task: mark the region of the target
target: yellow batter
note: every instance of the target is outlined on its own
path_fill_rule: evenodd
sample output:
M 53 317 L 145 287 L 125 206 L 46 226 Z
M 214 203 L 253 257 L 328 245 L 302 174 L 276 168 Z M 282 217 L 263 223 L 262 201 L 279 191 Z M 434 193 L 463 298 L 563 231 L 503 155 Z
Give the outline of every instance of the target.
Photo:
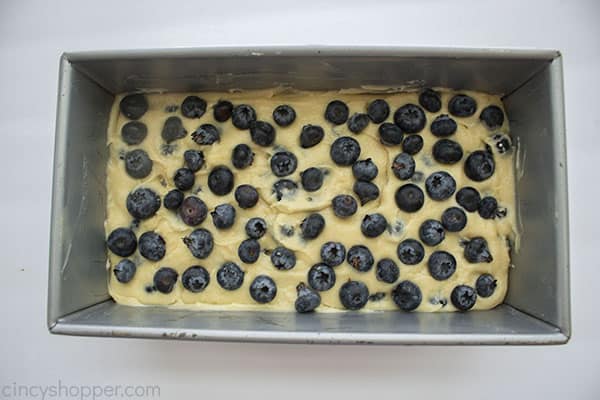
M 450 206 L 456 206 L 455 197 L 440 202 L 431 200 L 426 194 L 424 182 L 417 183 L 425 194 L 425 204 L 419 212 L 411 214 L 399 210 L 394 200 L 395 189 L 410 181 L 399 181 L 391 172 L 391 161 L 401 150 L 401 146 L 387 147 L 380 144 L 376 124 L 372 123 L 359 134 L 350 133 L 346 125 L 334 126 L 323 118 L 328 101 L 339 98 L 349 106 L 350 113 L 365 112 L 368 103 L 377 98 L 384 98 L 391 107 L 387 122 L 393 122 L 393 111 L 407 103 L 418 104 L 418 92 L 393 93 L 311 92 L 271 90 L 224 93 L 193 93 L 208 101 L 207 112 L 199 119 L 189 119 L 182 116 L 180 111 L 166 112 L 167 105 L 180 105 L 188 93 L 146 94 L 150 109 L 139 119 L 148 126 L 148 135 L 140 145 L 128 146 L 121 138 L 121 128 L 129 120 L 119 112 L 120 95 L 115 99 L 108 131 L 109 159 L 107 169 L 107 219 L 105 225 L 107 235 L 117 227 L 130 227 L 132 219 L 125 206 L 128 193 L 138 187 L 149 187 L 162 197 L 174 188 L 173 175 L 176 169 L 184 166 L 183 152 L 190 148 L 204 151 L 206 164 L 196 175 L 196 183 L 190 194 L 200 188 L 198 195 L 208 205 L 209 214 L 217 204 L 228 203 L 237 207 L 236 223 L 228 230 L 215 229 L 210 213 L 200 227 L 186 226 L 174 212 L 162 207 L 155 216 L 140 223 L 135 235 L 154 230 L 166 240 L 166 256 L 158 262 L 151 262 L 140 256 L 138 251 L 130 258 L 138 266 L 134 278 L 126 284 L 116 281 L 111 269 L 121 258 L 109 252 L 109 292 L 118 303 L 130 305 L 165 305 L 195 309 L 254 310 L 294 310 L 297 283 L 306 281 L 309 268 L 320 261 L 320 246 L 327 241 L 340 241 L 348 250 L 352 245 L 363 244 L 370 248 L 376 262 L 385 257 L 393 259 L 400 268 L 400 278 L 394 285 L 378 281 L 375 276 L 376 267 L 365 273 L 356 271 L 346 262 L 334 268 L 337 278 L 334 288 L 320 293 L 322 300 L 318 312 L 343 310 L 338 294 L 340 286 L 350 279 L 365 282 L 371 294 L 384 291 L 384 299 L 368 302 L 363 310 L 398 310 L 389 293 L 401 280 L 410 280 L 421 288 L 423 299 L 416 312 L 456 311 L 449 299 L 452 289 L 460 283 L 475 287 L 476 279 L 483 273 L 491 273 L 497 280 L 497 287 L 491 298 L 478 297 L 474 309 L 489 309 L 501 303 L 505 297 L 510 263 L 508 238 L 516 238 L 513 152 L 501 155 L 493 145 L 496 170 L 492 177 L 482 182 L 470 181 L 463 172 L 464 161 L 469 153 L 492 143 L 491 134 L 479 120 L 480 110 L 491 104 L 503 107 L 499 97 L 476 92 L 460 91 L 475 98 L 478 106 L 475 115 L 467 118 L 454 117 L 459 129 L 449 138 L 460 143 L 465 155 L 461 161 L 453 165 L 438 165 L 431 155 L 432 146 L 438 139 L 430 133 L 429 125 L 438 114 L 448 114 L 448 101 L 455 93 L 441 89 L 442 109 L 437 113 L 426 112 L 427 124 L 421 133 L 424 140 L 423 149 L 415 155 L 416 167 L 425 177 L 437 170 L 447 170 L 456 180 L 457 190 L 465 186 L 475 187 L 482 196 L 493 195 L 508 212 L 505 218 L 483 219 L 476 213 L 467 213 L 468 223 L 460 233 L 446 232 L 446 238 L 436 247 L 425 246 L 425 256 L 422 262 L 413 266 L 404 265 L 397 258 L 396 249 L 399 242 L 407 238 L 419 239 L 418 228 L 425 219 L 440 220 L 442 212 Z M 359 159 L 372 158 L 380 170 L 373 182 L 381 189 L 379 198 L 359 207 L 355 215 L 346 219 L 336 218 L 331 207 L 331 199 L 337 194 L 353 194 L 352 187 L 355 181 L 350 167 L 337 167 L 329 157 L 330 146 L 337 136 L 349 135 L 359 142 L 362 150 Z M 249 132 L 236 129 L 230 119 L 222 124 L 213 120 L 212 107 L 221 98 L 235 104 L 249 103 L 256 110 L 258 119 L 271 123 L 277 131 L 274 147 L 265 148 L 252 143 Z M 273 249 L 280 244 L 296 252 L 297 265 L 289 271 L 276 270 L 268 256 L 262 253 L 255 264 L 243 264 L 236 255 L 239 243 L 246 238 L 244 228 L 248 219 L 257 216 L 264 217 L 268 224 L 268 233 L 259 240 L 262 249 Z M 180 278 L 172 293 L 147 292 L 145 288 L 151 286 L 155 271 L 164 266 L 173 267 L 180 275 L 191 265 L 202 265 L 210 272 L 211 282 L 201 294 L 184 290 Z M 215 196 L 208 188 L 207 179 L 209 171 L 217 165 L 226 165 L 235 173 L 235 187 L 243 183 L 254 185 L 260 193 L 259 204 L 245 211 L 237 206 L 233 191 L 225 196 Z M 272 185 L 278 179 L 271 173 L 269 161 L 278 145 L 293 152 L 298 157 L 298 169 L 289 177 L 300 185 L 296 196 L 278 201 L 272 193 Z M 297 234 L 300 222 L 313 211 L 321 213 L 326 221 L 325 229 L 316 240 L 303 241 L 298 234 L 286 238 L 278 228 L 284 224 L 293 225 Z M 136 180 L 127 175 L 120 155 L 136 148 L 144 149 L 153 161 L 152 173 L 145 179 Z M 427 259 L 434 250 L 445 250 L 454 255 L 457 262 L 456 272 L 446 281 L 435 281 L 427 270 Z M 206 228 L 213 234 L 215 246 L 207 260 L 195 259 L 181 239 L 198 227 Z M 390 224 L 401 222 L 403 230 L 395 235 L 387 232 L 376 238 L 366 238 L 359 229 L 365 213 L 382 213 Z M 172 115 L 180 116 L 189 136 L 174 142 L 176 146 L 172 154 L 166 156 L 161 153 L 161 131 L 165 120 Z M 244 283 L 239 290 L 225 291 L 216 281 L 216 271 L 225 261 L 234 261 L 245 271 Z M 460 240 L 483 236 L 494 259 L 492 263 L 471 264 L 465 260 Z M 258 304 L 249 295 L 249 285 L 260 274 L 270 275 L 277 283 L 277 295 L 270 304 Z M 200 146 L 194 143 L 189 134 L 204 122 L 214 124 L 221 132 L 221 141 L 211 145 Z M 300 183 L 300 172 L 310 167 L 328 169 L 322 188 L 315 192 L 304 192 Z M 299 145 L 299 134 L 304 124 L 315 124 L 324 127 L 326 137 L 315 147 L 303 150 Z M 248 168 L 239 171 L 231 163 L 232 148 L 240 142 L 249 145 L 255 153 L 254 163 Z M 274 124 L 272 110 L 279 104 L 290 104 L 298 115 L 294 123 L 284 128 Z M 499 131 L 509 133 L 507 118 Z M 447 305 L 441 306 L 440 299 L 447 299 Z

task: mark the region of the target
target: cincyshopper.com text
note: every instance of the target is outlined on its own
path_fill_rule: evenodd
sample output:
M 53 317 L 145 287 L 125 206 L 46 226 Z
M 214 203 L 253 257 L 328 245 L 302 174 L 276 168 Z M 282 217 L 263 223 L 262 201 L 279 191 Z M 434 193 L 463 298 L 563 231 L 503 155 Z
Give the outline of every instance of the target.
M 2 384 L 0 387 L 0 398 L 7 399 L 75 399 L 86 400 L 90 399 L 94 400 L 101 399 L 133 399 L 140 398 L 145 399 L 160 398 L 160 386 L 156 385 L 84 385 L 66 384 L 59 379 L 56 384 L 44 385 L 22 384 L 15 382 L 8 384 Z

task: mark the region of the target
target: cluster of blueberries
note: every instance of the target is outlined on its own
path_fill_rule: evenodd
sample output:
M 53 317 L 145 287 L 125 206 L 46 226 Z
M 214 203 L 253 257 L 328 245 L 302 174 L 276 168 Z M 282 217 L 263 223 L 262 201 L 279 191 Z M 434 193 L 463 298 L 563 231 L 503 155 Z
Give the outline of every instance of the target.
M 348 106 L 340 100 L 330 101 L 325 110 L 325 119 L 334 125 L 346 124 L 350 132 L 358 134 L 371 123 L 379 124 L 378 131 L 381 144 L 388 146 L 401 146 L 403 151 L 394 158 L 391 171 L 399 180 L 406 181 L 415 175 L 414 155 L 421 151 L 424 141 L 419 134 L 427 124 L 424 110 L 437 113 L 441 108 L 440 94 L 426 88 L 419 96 L 419 105 L 407 104 L 397 109 L 393 116 L 393 123 L 385 122 L 391 109 L 385 100 L 377 99 L 369 104 L 365 113 L 350 114 Z M 475 188 L 467 186 L 457 191 L 455 179 L 445 171 L 436 171 L 424 180 L 427 194 L 433 201 L 443 201 L 454 195 L 459 206 L 446 209 L 439 220 L 425 220 L 419 230 L 419 240 L 406 239 L 397 246 L 397 257 L 405 265 L 416 265 L 424 259 L 424 245 L 435 246 L 444 240 L 445 232 L 459 232 L 467 225 L 467 212 L 477 212 L 486 219 L 506 216 L 506 209 L 499 207 L 494 196 L 481 197 Z M 306 282 L 297 286 L 296 308 L 298 312 L 312 311 L 321 304 L 319 292 L 331 289 L 337 280 L 334 268 L 345 261 L 360 273 L 370 271 L 375 263 L 373 255 L 365 245 L 355 245 L 348 249 L 340 242 L 327 242 L 321 246 L 321 262 L 311 267 Z M 184 152 L 184 167 L 177 170 L 173 177 L 175 188 L 163 196 L 164 207 L 177 213 L 185 224 L 195 227 L 203 223 L 209 213 L 204 201 L 193 195 L 184 195 L 195 185 L 195 173 L 205 165 L 203 151 L 188 150 Z M 379 189 L 372 181 L 378 174 L 377 165 L 370 159 L 359 160 L 361 149 L 358 141 L 348 135 L 335 139 L 330 148 L 330 157 L 337 166 L 351 167 L 355 180 L 353 190 L 362 205 L 379 197 Z M 236 128 L 249 131 L 254 144 L 267 147 L 275 142 L 276 129 L 268 122 L 258 120 L 254 108 L 247 104 L 233 105 L 230 101 L 220 100 L 213 107 L 213 118 L 220 123 L 230 120 Z M 138 239 L 132 229 L 120 227 L 111 232 L 107 240 L 108 248 L 119 257 L 129 257 L 138 249 L 141 256 L 152 261 L 160 261 L 166 253 L 166 242 L 156 231 L 145 232 Z M 447 139 L 458 130 L 456 121 L 448 115 L 439 115 L 430 125 L 431 133 L 440 139 L 433 145 L 432 155 L 440 164 L 455 164 L 464 157 L 460 143 Z M 131 120 L 122 127 L 121 136 L 128 145 L 139 145 L 147 135 L 147 127 L 139 120 L 149 108 L 144 94 L 133 94 L 123 98 L 120 104 L 121 113 Z M 278 151 L 270 159 L 271 171 L 279 179 L 272 187 L 278 201 L 296 192 L 299 186 L 287 177 L 297 170 L 298 160 L 291 151 Z M 474 306 L 477 296 L 490 297 L 494 291 L 497 282 L 490 274 L 482 274 L 474 286 L 457 285 L 451 293 L 451 302 L 459 310 L 466 311 Z M 136 221 L 153 217 L 161 205 L 160 195 L 148 188 L 138 188 L 127 195 L 126 208 Z M 238 256 L 243 263 L 251 264 L 257 261 L 261 252 L 259 240 L 267 231 L 266 220 L 254 216 L 245 225 L 246 238 L 238 247 Z M 464 162 L 464 173 L 477 183 L 493 176 L 495 164 L 491 148 L 471 152 Z M 359 281 L 349 281 L 340 286 L 339 297 L 344 307 L 351 310 L 361 309 L 369 300 L 376 301 L 383 297 L 383 293 L 370 294 L 366 285 Z M 392 298 L 401 310 L 412 311 L 423 301 L 420 287 L 405 279 L 392 290 Z M 423 207 L 425 195 L 419 186 L 407 182 L 395 192 L 395 202 L 403 212 L 414 213 Z M 440 281 L 448 279 L 456 271 L 456 258 L 446 251 L 433 251 L 427 262 L 430 275 Z M 212 232 L 198 227 L 182 240 L 195 258 L 206 259 L 214 246 Z M 142 179 L 151 173 L 153 162 L 144 150 L 136 149 L 124 154 L 125 171 L 133 178 Z M 226 166 L 216 166 L 208 174 L 208 187 L 215 195 L 222 196 L 234 190 L 234 173 Z M 225 262 L 216 273 L 218 284 L 226 290 L 238 290 L 243 284 L 244 272 L 235 262 Z M 250 295 L 257 303 L 268 303 L 276 297 L 277 285 L 268 275 L 258 275 L 250 285 Z M 192 292 L 202 292 L 210 282 L 210 275 L 203 266 L 195 265 L 185 270 L 181 277 L 183 287 Z M 489 262 L 493 259 L 484 238 L 477 237 L 463 243 L 465 260 L 472 263 Z M 162 267 L 154 274 L 154 283 L 146 289 L 170 294 L 180 276 L 172 267 Z M 468 95 L 457 94 L 448 103 L 449 114 L 459 118 L 472 116 L 477 110 L 476 101 Z M 382 213 L 365 215 L 361 223 L 361 233 L 370 239 L 382 235 L 389 225 Z M 234 224 L 237 209 L 229 204 L 220 204 L 210 213 L 215 229 L 228 229 Z M 318 212 L 305 217 L 300 226 L 302 239 L 309 240 L 317 238 L 325 227 L 325 219 Z M 351 194 L 339 194 L 332 199 L 332 209 L 337 217 L 346 218 L 357 213 L 358 203 Z M 294 252 L 281 246 L 266 252 L 277 270 L 290 270 L 297 264 Z M 172 115 L 165 122 L 161 135 L 166 144 L 188 136 L 180 118 Z M 253 208 L 260 198 L 255 187 L 243 183 L 235 188 L 234 196 L 239 208 Z M 399 277 L 399 268 L 394 260 L 385 257 L 376 264 L 376 278 L 382 282 L 395 283 Z M 202 124 L 190 136 L 198 145 L 211 145 L 220 140 L 220 131 L 213 124 Z M 207 102 L 196 96 L 188 96 L 181 105 L 181 114 L 187 118 L 199 118 L 206 113 Z M 301 128 L 299 146 L 308 148 L 318 145 L 326 135 L 319 125 L 306 125 Z M 239 144 L 232 150 L 231 159 L 234 168 L 243 169 L 253 165 L 254 153 L 247 144 Z M 307 192 L 318 191 L 323 183 L 323 171 L 312 166 L 301 173 L 301 186 Z M 480 112 L 480 120 L 492 131 L 502 126 L 505 116 L 500 108 L 492 105 Z M 122 283 L 130 282 L 136 271 L 135 263 L 125 258 L 114 267 L 115 278 Z M 278 126 L 292 125 L 297 115 L 290 105 L 279 105 L 273 112 L 273 119 Z M 497 134 L 496 145 L 500 154 L 510 149 L 510 139 Z M 292 226 L 283 226 L 282 233 L 289 236 L 295 234 Z

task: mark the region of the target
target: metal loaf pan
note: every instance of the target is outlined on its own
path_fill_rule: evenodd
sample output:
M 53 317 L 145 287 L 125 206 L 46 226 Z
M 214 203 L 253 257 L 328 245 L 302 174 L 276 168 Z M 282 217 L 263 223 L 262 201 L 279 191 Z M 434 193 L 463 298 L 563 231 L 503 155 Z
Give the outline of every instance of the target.
M 103 52 L 66 53 L 61 57 L 55 149 L 50 250 L 50 269 L 47 322 L 50 332 L 58 334 L 203 340 L 283 342 L 293 343 L 462 344 L 558 344 L 567 342 L 571 333 L 570 316 L 566 158 L 561 55 L 558 51 L 373 47 L 301 47 L 238 48 L 234 47 Z M 264 88 L 287 84 L 300 89 L 332 89 L 366 87 L 440 86 L 458 89 L 470 89 L 502 94 L 514 137 L 519 142 L 522 174 L 517 186 L 522 228 L 521 249 L 512 256 L 515 268 L 510 271 L 509 291 L 505 303 L 492 310 L 466 313 L 318 313 L 311 315 L 268 312 L 196 312 L 153 307 L 134 308 L 115 304 L 107 293 L 106 251 L 104 246 L 106 135 L 109 113 L 115 94 L 128 91 L 190 91 Z

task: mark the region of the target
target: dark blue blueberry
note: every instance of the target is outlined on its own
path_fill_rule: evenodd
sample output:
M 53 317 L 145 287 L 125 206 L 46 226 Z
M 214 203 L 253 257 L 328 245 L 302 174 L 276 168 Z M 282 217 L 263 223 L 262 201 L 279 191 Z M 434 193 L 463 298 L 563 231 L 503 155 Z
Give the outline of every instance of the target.
M 156 271 L 153 278 L 153 283 L 156 290 L 162 293 L 167 294 L 171 292 L 175 286 L 177 282 L 178 277 L 178 273 L 172 268 L 168 267 L 162 267 Z
M 129 119 L 136 120 L 140 118 L 145 114 L 148 109 L 148 103 L 146 98 L 144 94 L 139 93 L 125 96 L 119 103 L 121 113 Z
M 493 140 L 495 141 L 495 146 L 499 154 L 503 154 L 511 150 L 512 145 L 512 141 L 510 137 L 511 136 L 498 134 L 493 136 Z
M 431 132 L 434 136 L 439 137 L 446 137 L 450 136 L 456 132 L 458 127 L 456 122 L 452 118 L 445 114 L 442 114 L 435 118 L 430 127 Z
M 346 309 L 353 310 L 357 310 L 363 308 L 366 304 L 368 300 L 369 296 L 369 291 L 367 287 L 363 282 L 357 281 L 349 281 L 340 286 L 339 297 L 342 304 Z
M 451 175 L 444 171 L 438 171 L 433 173 L 427 178 L 425 182 L 426 190 L 429 196 L 432 200 L 441 201 L 450 198 L 454 193 L 456 189 L 456 183 L 454 179 Z
M 162 236 L 155 232 L 151 231 L 142 234 L 139 239 L 139 251 L 142 256 L 147 259 L 153 261 L 157 261 L 161 260 L 164 256 L 166 252 L 166 245 L 165 241 Z
M 295 308 L 298 313 L 305 313 L 310 312 L 314 310 L 319 306 L 321 302 L 321 298 L 319 293 L 310 288 L 303 283 L 299 283 L 296 288 L 297 292 L 297 298 L 295 302 Z
M 403 264 L 410 265 L 415 265 L 419 263 L 423 260 L 424 256 L 424 249 L 422 244 L 418 241 L 414 239 L 406 239 L 400 243 L 397 248 L 397 255 L 399 259 Z
M 245 240 L 241 242 L 238 248 L 238 255 L 241 261 L 249 264 L 254 263 L 258 260 L 260 253 L 260 246 L 259 242 L 255 239 L 250 238 Z
M 137 248 L 137 239 L 135 233 L 131 229 L 127 228 L 117 228 L 109 234 L 107 241 L 107 247 L 115 254 L 122 257 L 127 257 L 133 254 Z
M 165 122 L 161 134 L 161 136 L 166 143 L 170 143 L 176 140 L 183 138 L 187 135 L 187 131 L 184 127 L 180 118 L 175 116 L 170 116 Z
M 353 197 L 349 195 L 344 194 L 335 196 L 332 200 L 332 207 L 335 215 L 341 218 L 345 218 L 355 214 L 357 210 L 357 202 Z
M 420 93 L 419 98 L 419 104 L 426 110 L 432 113 L 435 113 L 441 110 L 441 98 L 439 93 L 429 88 L 426 88 Z
M 419 236 L 422 242 L 429 246 L 435 246 L 443 241 L 445 237 L 445 230 L 440 222 L 432 219 L 424 220 L 419 229 Z
M 192 188 L 195 182 L 195 176 L 193 171 L 188 168 L 180 168 L 176 170 L 173 178 L 175 186 L 180 190 L 184 191 L 188 190 Z
M 233 188 L 234 184 L 234 175 L 228 167 L 224 166 L 218 166 L 213 168 L 208 177 L 208 185 L 211 191 L 215 194 L 221 196 L 225 195 L 231 192 Z
M 476 150 L 467 157 L 464 166 L 464 172 L 472 181 L 483 181 L 489 178 L 493 175 L 495 168 L 495 162 L 492 154 L 488 151 Z
M 248 167 L 253 164 L 255 154 L 248 145 L 244 144 L 238 144 L 233 148 L 231 158 L 233 166 L 238 169 L 243 169 Z
M 369 202 L 378 198 L 380 193 L 379 189 L 376 185 L 371 182 L 359 181 L 355 182 L 353 186 L 353 190 L 359 198 L 361 205 L 365 205 Z
M 360 272 L 366 272 L 370 270 L 373 266 L 374 260 L 373 256 L 371 252 L 366 246 L 362 245 L 354 245 L 348 250 L 347 255 L 347 262 L 356 270 Z
M 253 107 L 245 104 L 241 104 L 234 107 L 231 112 L 232 124 L 237 128 L 243 130 L 249 129 L 252 122 L 256 122 L 256 113 Z
M 316 264 L 311 267 L 308 273 L 307 277 L 308 283 L 314 290 L 321 291 L 325 291 L 331 289 L 335 285 L 336 279 L 336 275 L 333 269 L 329 266 L 325 264 Z
M 393 173 L 398 179 L 402 180 L 406 180 L 411 178 L 414 174 L 416 165 L 414 160 L 412 156 L 406 153 L 400 153 L 394 158 L 391 169 Z
M 272 192 L 276 195 L 277 200 L 280 201 L 284 196 L 289 197 L 294 196 L 298 188 L 297 184 L 291 180 L 287 179 L 281 179 L 274 183 Z
M 401 310 L 406 311 L 412 311 L 416 309 L 421 303 L 422 299 L 422 294 L 420 289 L 417 285 L 410 281 L 401 281 L 393 290 L 392 293 L 392 298 L 394 302 Z
M 451 207 L 446 209 L 443 213 L 441 218 L 441 222 L 443 226 L 447 231 L 452 232 L 458 232 L 462 230 L 466 225 L 467 221 L 467 217 L 465 213 L 461 208 L 457 207 Z
M 386 293 L 382 292 L 375 292 L 377 293 L 370 294 L 368 300 L 374 302 L 381 301 L 386 295 Z
M 204 291 L 210 282 L 210 276 L 208 272 L 204 267 L 197 265 L 187 268 L 183 273 L 181 279 L 183 287 L 188 290 L 192 292 L 197 293 Z
M 380 281 L 387 283 L 394 283 L 399 277 L 400 272 L 398 267 L 396 263 L 392 260 L 388 258 L 384 258 L 379 261 L 376 266 L 376 278 Z
M 401 129 L 396 125 L 392 123 L 384 123 L 379 126 L 378 131 L 381 143 L 388 146 L 401 145 L 404 135 Z
M 295 121 L 296 117 L 296 112 L 291 106 L 287 105 L 279 105 L 274 109 L 273 114 L 273 119 L 277 125 L 284 127 L 291 125 Z
M 252 208 L 257 204 L 259 197 L 257 190 L 252 186 L 248 184 L 242 184 L 236 188 L 234 196 L 240 208 L 245 209 Z
M 170 210 L 174 210 L 178 209 L 181 205 L 184 199 L 184 193 L 177 189 L 173 189 L 167 193 L 164 197 L 163 201 L 165 208 Z
M 475 188 L 471 187 L 462 187 L 456 194 L 456 200 L 459 205 L 469 212 L 473 212 L 477 211 L 479 206 L 480 200 L 480 194 Z
M 203 145 L 211 145 L 220 140 L 220 134 L 218 130 L 214 125 L 210 124 L 201 124 L 191 135 L 192 139 L 196 144 Z
M 349 166 L 353 164 L 359 158 L 361 151 L 359 143 L 354 139 L 350 137 L 345 136 L 336 139 L 332 144 L 330 150 L 330 155 L 332 159 L 337 165 L 344 166 Z
M 416 134 L 411 135 L 407 135 L 405 139 L 402 142 L 402 148 L 403 152 L 410 155 L 414 155 L 420 152 L 423 147 L 424 143 L 422 136 Z
M 266 222 L 263 218 L 257 217 L 253 217 L 246 222 L 245 229 L 246 234 L 251 238 L 256 239 L 261 238 L 265 234 L 267 230 L 267 226 Z
M 136 265 L 132 261 L 127 259 L 123 259 L 113 268 L 113 272 L 116 279 L 121 283 L 126 283 L 130 282 L 133 278 L 136 272 Z
M 275 297 L 277 293 L 277 287 L 273 279 L 265 275 L 258 275 L 253 281 L 250 286 L 250 294 L 253 299 L 257 302 L 262 304 L 271 302 Z
M 147 135 L 147 126 L 143 122 L 135 121 L 131 121 L 122 126 L 121 132 L 121 136 L 124 142 L 129 145 L 137 145 L 143 142 Z
M 197 96 L 187 96 L 183 101 L 181 105 L 181 111 L 183 116 L 189 118 L 199 118 L 203 116 L 206 112 L 207 104 L 205 100 Z
M 465 243 L 464 251 L 464 256 L 467 261 L 471 263 L 480 263 L 485 262 L 489 263 L 493 261 L 493 257 L 489 250 L 487 242 L 484 238 L 480 237 L 476 237 Z
M 353 133 L 359 133 L 367 127 L 369 123 L 369 118 L 367 114 L 359 113 L 355 113 L 348 119 L 347 124 L 349 130 Z
M 345 259 L 346 255 L 346 251 L 345 247 L 342 243 L 329 241 L 323 244 L 320 251 L 321 258 L 324 263 L 332 267 L 340 265 Z
M 244 279 L 244 273 L 238 265 L 232 262 L 225 262 L 218 270 L 216 275 L 217 281 L 222 288 L 226 290 L 235 290 L 241 287 L 243 283 Z
M 183 238 L 183 242 L 188 248 L 194 257 L 201 259 L 204 259 L 208 257 L 212 251 L 214 247 L 214 241 L 211 232 L 203 228 L 199 228 L 191 232 L 188 236 Z
M 301 131 L 300 138 L 300 146 L 303 148 L 309 148 L 314 146 L 320 143 L 324 136 L 324 131 L 322 127 L 317 125 L 312 125 L 308 124 L 303 126 Z
M 418 133 L 423 129 L 426 123 L 426 117 L 424 111 L 419 106 L 412 104 L 406 104 L 395 111 L 394 116 L 394 123 L 405 133 Z
M 254 143 L 260 146 L 266 147 L 270 146 L 274 143 L 275 139 L 276 132 L 272 125 L 267 122 L 263 121 L 253 121 L 250 125 L 251 138 Z
M 178 211 L 180 217 L 184 223 L 190 226 L 195 226 L 201 224 L 206 218 L 208 211 L 206 204 L 199 198 L 195 196 L 189 196 L 184 199 Z
M 271 157 L 270 164 L 271 170 L 275 176 L 279 177 L 283 177 L 292 174 L 296 170 L 297 166 L 297 157 L 292 153 L 288 151 L 283 151 L 276 153 Z
M 321 215 L 317 213 L 313 213 L 303 220 L 300 225 L 302 237 L 305 239 L 313 239 L 319 236 L 323 230 L 325 226 L 325 219 Z
M 389 105 L 385 100 L 381 99 L 376 99 L 369 104 L 367 108 L 367 114 L 371 121 L 378 124 L 383 122 L 388 118 L 390 111 Z
M 449 278 L 453 275 L 456 270 L 456 260 L 453 255 L 445 251 L 434 251 L 430 256 L 428 260 L 428 269 L 431 276 L 436 280 L 440 281 L 445 280 Z
M 395 196 L 395 201 L 398 207 L 402 210 L 406 212 L 413 213 L 421 209 L 424 203 L 424 195 L 422 190 L 417 186 L 411 183 L 412 184 L 406 184 L 402 186 L 396 191 Z
M 141 179 L 146 177 L 152 172 L 153 162 L 148 155 L 146 151 L 140 149 L 136 149 L 126 153 L 124 158 L 125 160 L 125 169 L 128 175 L 133 178 L 137 179 Z
M 460 144 L 454 141 L 447 139 L 439 139 L 434 145 L 432 151 L 433 156 L 436 161 L 443 164 L 454 164 L 461 160 L 463 156 L 463 152 L 462 148 Z
M 344 124 L 347 120 L 349 115 L 349 110 L 347 105 L 343 102 L 339 100 L 333 100 L 327 106 L 324 115 L 326 120 L 336 125 Z
M 504 114 L 501 108 L 494 105 L 490 105 L 482 110 L 479 118 L 486 126 L 490 130 L 495 130 L 499 128 L 503 125 L 504 119 Z
M 467 311 L 472 308 L 475 304 L 477 299 L 477 295 L 475 291 L 472 287 L 465 285 L 457 285 L 453 290 L 451 294 L 451 301 L 454 306 L 460 311 Z
M 186 150 L 184 153 L 184 160 L 186 165 L 191 171 L 196 172 L 200 170 L 204 166 L 205 160 L 204 154 L 202 151 L 192 150 Z
M 293 251 L 289 249 L 282 246 L 279 246 L 272 251 L 270 258 L 273 266 L 279 270 L 289 270 L 293 268 L 296 264 L 296 257 Z
M 479 276 L 476 282 L 475 288 L 478 295 L 486 298 L 491 296 L 494 292 L 497 286 L 497 280 L 491 275 L 486 273 Z
M 312 192 L 317 190 L 321 188 L 323 181 L 324 176 L 322 171 L 319 168 L 311 167 L 301 173 L 301 182 L 303 187 L 305 191 Z
M 378 236 L 382 234 L 386 229 L 388 225 L 387 221 L 383 215 L 379 213 L 372 214 L 366 214 L 363 219 L 361 223 L 361 231 L 366 237 L 373 238 Z
M 161 198 L 153 190 L 145 188 L 139 188 L 128 194 L 126 202 L 126 207 L 129 213 L 135 218 L 140 220 L 152 217 L 158 210 L 161 204 Z
M 462 94 L 458 94 L 453 97 L 450 101 L 448 107 L 449 112 L 454 116 L 459 117 L 467 117 L 471 116 L 475 113 L 477 108 L 477 104 L 475 100 L 471 97 L 467 95 Z
M 478 208 L 478 212 L 481 217 L 485 219 L 491 219 L 495 218 L 498 210 L 498 205 L 497 201 L 494 197 L 490 196 L 486 196 L 480 200 Z
M 214 210 L 211 214 L 214 226 L 219 229 L 227 229 L 234 225 L 236 215 L 236 211 L 234 207 L 229 204 L 221 204 L 216 206 Z
M 233 109 L 233 104 L 226 100 L 219 100 L 213 107 L 213 115 L 215 120 L 219 122 L 225 122 L 231 117 Z
M 371 158 L 364 160 L 360 160 L 354 163 L 352 167 L 352 171 L 354 176 L 357 180 L 370 181 L 374 179 L 378 174 L 378 168 Z

